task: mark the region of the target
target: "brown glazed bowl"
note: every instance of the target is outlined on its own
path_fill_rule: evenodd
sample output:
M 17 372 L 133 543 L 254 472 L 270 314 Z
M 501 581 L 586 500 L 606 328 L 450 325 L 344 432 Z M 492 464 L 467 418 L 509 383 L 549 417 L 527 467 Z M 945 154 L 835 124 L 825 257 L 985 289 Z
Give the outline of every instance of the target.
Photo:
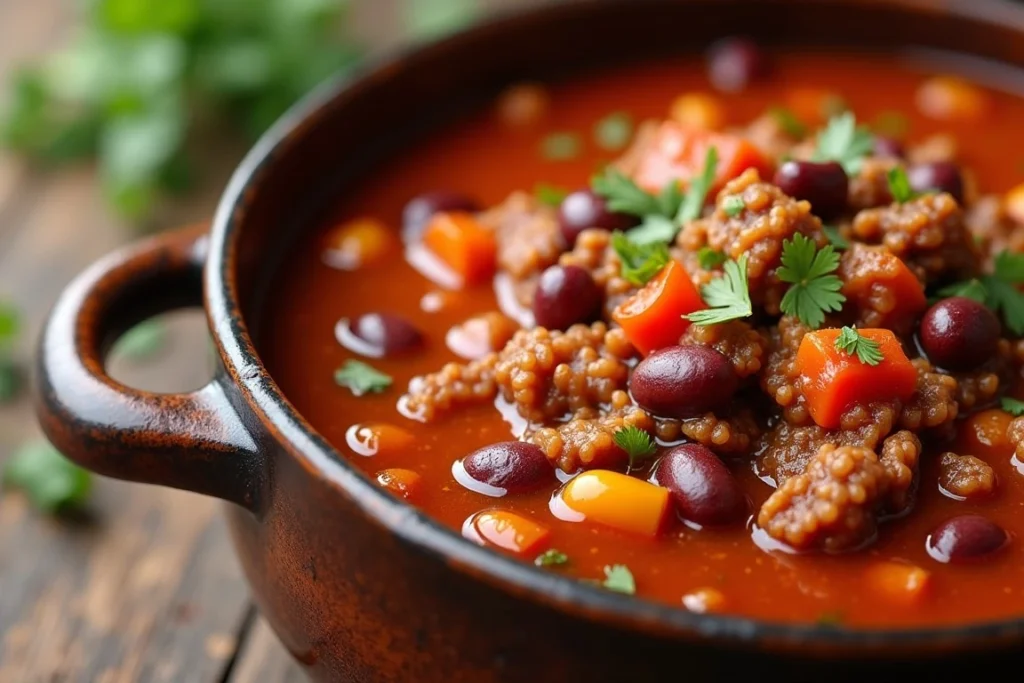
M 481 103 L 511 81 L 558 77 L 611 60 L 702 49 L 716 37 L 743 33 L 769 45 L 895 50 L 911 45 L 965 53 L 1024 68 L 1024 7 L 996 0 L 836 0 L 566 0 L 543 9 L 506 17 L 370 66 L 354 79 L 328 84 L 292 110 L 249 154 L 228 186 L 210 233 L 201 228 L 160 236 L 109 256 L 78 277 L 57 304 L 39 345 L 38 414 L 53 444 L 85 467 L 113 477 L 176 487 L 222 498 L 236 548 L 259 607 L 290 651 L 317 681 L 426 683 L 611 681 L 728 680 L 768 674 L 793 681 L 949 676 L 987 666 L 1024 664 L 1024 619 L 951 628 L 896 631 L 859 631 L 824 625 L 795 625 L 699 614 L 616 594 L 546 572 L 475 546 L 376 486 L 319 436 L 289 403 L 262 366 L 254 340 L 261 300 L 285 246 L 360 174 L 462 108 Z M 207 387 L 187 395 L 154 395 L 119 385 L 104 373 L 104 356 L 118 334 L 143 318 L 181 306 L 203 306 L 220 358 L 219 371 Z

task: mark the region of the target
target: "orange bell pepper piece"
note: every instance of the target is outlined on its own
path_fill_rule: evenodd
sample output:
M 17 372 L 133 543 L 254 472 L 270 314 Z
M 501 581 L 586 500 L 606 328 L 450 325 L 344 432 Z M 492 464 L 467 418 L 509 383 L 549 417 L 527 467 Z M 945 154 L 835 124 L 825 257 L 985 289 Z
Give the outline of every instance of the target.
M 676 344 L 691 322 L 683 316 L 706 307 L 685 268 L 678 261 L 671 260 L 659 274 L 615 309 L 612 314 L 613 319 L 620 325 L 632 344 L 645 356 L 655 350 Z
M 890 561 L 881 561 L 867 568 L 865 575 L 868 583 L 874 593 L 882 596 L 890 602 L 904 606 L 911 607 L 921 602 L 927 595 L 931 582 L 931 576 L 929 572 L 914 565 Z
M 843 350 L 836 348 L 835 342 L 840 333 L 839 329 L 825 329 L 806 333 L 798 350 L 796 361 L 803 383 L 803 390 L 811 416 L 818 425 L 827 429 L 839 428 L 842 414 L 851 406 L 894 399 L 907 400 L 915 393 L 917 382 L 917 371 L 905 355 L 899 341 L 891 331 L 883 329 L 859 329 L 860 335 L 879 344 L 884 359 L 876 365 L 869 365 Z
M 472 214 L 461 212 L 441 212 L 434 215 L 428 224 L 423 235 L 423 244 L 446 265 L 460 277 L 464 286 L 471 286 L 488 281 L 494 274 L 496 267 L 497 244 L 493 232 L 480 224 Z
M 422 476 L 418 473 L 411 470 L 399 468 L 384 469 L 376 475 L 377 483 L 398 497 L 406 499 L 413 499 L 418 498 L 422 488 Z
M 490 545 L 523 556 L 535 556 L 544 550 L 550 539 L 550 531 L 547 527 L 519 514 L 504 510 L 487 510 L 475 514 L 467 520 L 463 528 L 463 536 L 483 545 Z
M 668 490 L 630 476 L 609 470 L 590 470 L 576 476 L 565 485 L 559 495 L 558 501 L 567 509 L 560 511 L 557 506 L 552 510 L 570 521 L 590 521 L 622 531 L 653 537 L 659 534 L 665 523 L 670 500 Z
M 892 294 L 895 301 L 893 309 L 885 313 L 878 325 L 885 328 L 906 327 L 927 305 L 924 287 L 913 273 L 901 259 L 884 248 L 861 245 L 856 245 L 842 254 L 840 270 L 844 281 L 843 294 L 849 299 L 858 304 L 862 302 L 866 305 L 868 300 L 873 294 L 870 287 L 864 287 L 862 282 L 857 282 L 857 273 L 871 272 L 873 282 L 883 283 Z
M 771 174 L 772 164 L 757 147 L 745 139 L 737 136 L 684 125 L 676 121 L 669 120 L 662 123 L 640 155 L 633 179 L 642 189 L 657 194 L 672 180 L 688 185 L 690 180 L 701 175 L 708 150 L 712 147 L 717 149 L 718 161 L 714 181 L 707 197 L 712 198 L 725 183 L 739 175 L 748 168 L 758 168 L 763 178 Z
M 355 270 L 366 266 L 379 264 L 398 251 L 398 239 L 394 232 L 381 222 L 372 218 L 360 218 L 339 225 L 328 231 L 323 243 L 323 259 L 328 265 L 343 270 Z

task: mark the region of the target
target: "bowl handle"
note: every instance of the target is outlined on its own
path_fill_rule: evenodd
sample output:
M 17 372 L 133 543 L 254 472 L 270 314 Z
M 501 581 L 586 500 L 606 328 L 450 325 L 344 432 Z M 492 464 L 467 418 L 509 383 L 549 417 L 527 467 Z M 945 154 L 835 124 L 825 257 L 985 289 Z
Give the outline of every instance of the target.
M 256 443 L 230 402 L 221 379 L 216 378 L 200 390 L 183 394 L 157 394 L 127 387 L 107 376 L 103 361 L 118 335 L 142 319 L 179 308 L 202 305 L 202 271 L 207 249 L 207 225 L 203 225 L 159 235 L 116 252 L 94 264 L 71 283 L 53 308 L 39 343 L 36 380 L 36 410 L 45 434 L 63 454 L 90 470 L 116 478 L 168 486 L 215 496 L 257 511 L 264 476 Z

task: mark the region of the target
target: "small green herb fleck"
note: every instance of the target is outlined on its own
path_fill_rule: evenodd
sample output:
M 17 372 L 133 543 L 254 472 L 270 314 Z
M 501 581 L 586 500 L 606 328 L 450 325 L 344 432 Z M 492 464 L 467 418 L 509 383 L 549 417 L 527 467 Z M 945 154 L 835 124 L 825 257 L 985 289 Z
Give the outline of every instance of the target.
M 844 250 L 849 248 L 850 244 L 848 240 L 841 234 L 838 227 L 827 225 L 823 225 L 823 229 L 824 233 L 836 250 Z
M 602 584 L 604 588 L 612 591 L 630 595 L 636 594 L 636 585 L 634 577 L 628 567 L 624 565 L 618 564 L 604 567 L 605 579 Z
M 1008 328 L 1016 335 L 1024 335 L 1024 295 L 1019 288 L 1024 282 L 1024 254 L 1017 254 L 1004 250 L 994 258 L 994 272 L 981 278 L 954 284 L 939 290 L 939 294 L 945 296 L 965 296 L 981 302 L 994 311 L 1001 312 Z
M 90 474 L 67 459 L 46 441 L 34 441 L 22 445 L 4 466 L 3 479 L 5 486 L 22 491 L 37 509 L 50 513 L 79 506 L 86 500 L 91 489 L 92 480 Z
M 918 196 L 911 186 L 905 169 L 900 166 L 896 166 L 887 171 L 887 181 L 890 194 L 897 203 L 905 203 L 913 199 Z
M 1024 402 L 1011 397 L 1001 397 L 1000 402 L 1001 408 L 1012 415 L 1018 417 L 1024 415 Z
M 12 306 L 0 301 L 0 403 L 4 403 L 13 399 L 19 392 L 22 378 L 20 369 L 11 356 L 11 345 L 17 336 L 20 329 L 20 317 L 16 309 Z
M 835 161 L 841 164 L 849 175 L 855 175 L 859 172 L 863 159 L 873 150 L 874 142 L 873 136 L 867 129 L 857 126 L 855 116 L 848 111 L 831 118 L 825 128 L 819 133 L 813 158 L 816 161 Z
M 135 360 L 141 360 L 150 358 L 161 351 L 166 344 L 167 334 L 166 326 L 157 320 L 149 320 L 136 325 L 123 334 L 117 341 L 114 347 L 114 353 Z
M 670 207 L 663 206 L 661 197 L 650 194 L 642 189 L 630 178 L 614 167 L 609 166 L 591 180 L 594 192 L 605 199 L 609 210 L 615 212 L 624 213 L 642 217 L 653 214 L 671 216 L 678 208 L 678 204 Z M 679 195 L 678 186 L 674 183 L 669 184 L 675 187 L 674 194 Z M 662 195 L 670 194 L 673 190 L 665 190 Z
M 563 161 L 573 159 L 580 153 L 581 147 L 581 141 L 577 134 L 570 132 L 556 132 L 547 136 L 542 140 L 541 147 L 541 153 L 544 159 L 555 161 Z
M 671 219 L 655 214 L 651 214 L 644 217 L 642 223 L 635 228 L 629 230 L 626 234 L 631 241 L 639 245 L 646 245 L 654 243 L 667 243 L 674 240 L 679 228 Z
M 615 112 L 603 118 L 595 124 L 594 133 L 595 142 L 602 149 L 610 151 L 620 150 L 628 144 L 633 134 L 633 123 L 631 118 L 626 112 Z
M 806 127 L 790 109 L 783 107 L 773 107 L 769 112 L 781 129 L 789 136 L 796 139 L 801 139 L 805 136 L 807 131 Z
M 835 348 L 850 355 L 855 355 L 862 363 L 872 366 L 878 365 L 884 358 L 878 343 L 861 335 L 857 330 L 846 325 L 841 330 L 834 343 Z
M 896 111 L 882 111 L 875 119 L 872 125 L 872 129 L 878 133 L 896 139 L 902 139 L 906 134 L 909 127 L 908 118 L 901 113 Z
M 751 316 L 752 309 L 747 280 L 747 257 L 744 253 L 739 260 L 729 260 L 723 265 L 724 274 L 703 286 L 701 290 L 701 296 L 709 308 L 692 313 L 684 317 L 699 325 L 706 326 Z
M 537 200 L 543 204 L 557 208 L 568 195 L 569 191 L 563 188 L 544 183 L 538 183 L 535 187 L 534 194 Z
M 734 217 L 741 213 L 745 208 L 745 203 L 742 197 L 738 195 L 732 195 L 725 197 L 722 201 L 722 210 L 730 217 Z
M 698 260 L 701 267 L 706 270 L 712 270 L 724 264 L 728 259 L 724 252 L 705 246 L 698 251 Z
M 615 432 L 613 439 L 616 445 L 628 454 L 629 462 L 629 470 L 635 469 L 637 465 L 655 454 L 657 447 L 650 435 L 634 425 L 630 425 Z
M 347 360 L 345 365 L 335 371 L 334 378 L 336 384 L 350 389 L 354 395 L 359 396 L 369 393 L 379 393 L 390 387 L 393 381 L 391 377 L 360 361 L 354 360 Z
M 567 564 L 569 560 L 568 556 L 564 553 L 556 549 L 549 549 L 535 558 L 535 565 L 544 567 L 559 566 Z
M 984 284 L 979 280 L 975 278 L 969 280 L 953 284 L 943 288 L 938 292 L 941 297 L 963 297 L 971 299 L 979 303 L 985 304 L 988 296 L 988 292 Z
M 792 238 L 783 242 L 782 264 L 777 270 L 777 275 L 781 281 L 791 284 L 780 304 L 781 311 L 789 315 L 794 315 L 810 328 L 817 329 L 824 321 L 826 312 L 838 312 L 846 300 L 841 291 L 842 281 L 834 274 L 839 265 L 839 256 L 831 244 L 818 249 L 811 239 L 798 232 Z
M 713 184 L 718 164 L 718 152 L 716 147 L 712 146 L 708 150 L 705 157 L 704 167 L 700 176 L 693 178 L 675 217 L 676 224 L 682 225 L 699 218 L 703 210 L 707 194 Z
M 652 242 L 648 244 L 638 244 L 622 233 L 617 231 L 612 234 L 611 240 L 612 245 L 621 262 L 621 276 L 629 282 L 641 287 L 658 274 L 671 258 L 667 245 L 661 242 Z

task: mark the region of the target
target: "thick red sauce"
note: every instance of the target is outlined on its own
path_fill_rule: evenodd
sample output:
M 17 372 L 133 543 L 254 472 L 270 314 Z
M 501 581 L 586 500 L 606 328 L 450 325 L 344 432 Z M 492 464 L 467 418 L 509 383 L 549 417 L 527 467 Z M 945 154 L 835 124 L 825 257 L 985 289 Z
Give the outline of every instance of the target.
M 910 626 L 956 624 L 1024 616 L 1024 474 L 1011 463 L 1012 448 L 974 452 L 994 466 L 999 482 L 998 495 L 982 503 L 957 502 L 939 493 L 934 458 L 924 457 L 917 504 L 907 518 L 882 524 L 878 541 L 864 551 L 832 556 L 765 552 L 751 541 L 751 524 L 725 530 L 694 530 L 677 523 L 658 540 L 639 538 L 600 527 L 558 521 L 548 509 L 557 481 L 539 492 L 497 500 L 464 490 L 451 476 L 452 462 L 477 448 L 511 438 L 509 427 L 492 405 L 461 411 L 434 424 L 416 424 L 401 416 L 395 406 L 409 380 L 458 358 L 446 348 L 445 335 L 449 327 L 497 306 L 490 286 L 451 293 L 443 310 L 426 312 L 420 300 L 439 288 L 399 258 L 353 273 L 330 268 L 321 261 L 321 232 L 312 230 L 289 257 L 267 306 L 261 352 L 288 399 L 349 460 L 371 477 L 387 467 L 408 468 L 422 474 L 424 487 L 417 505 L 458 532 L 469 515 L 488 508 L 505 506 L 551 526 L 551 545 L 572 558 L 568 566 L 552 569 L 585 579 L 600 579 L 605 565 L 626 564 L 635 576 L 638 596 L 681 607 L 684 594 L 703 588 L 715 588 L 725 599 L 717 611 L 786 622 L 834 620 L 856 627 Z M 402 206 L 416 194 L 441 187 L 465 192 L 490 207 L 516 189 L 532 190 L 539 181 L 572 188 L 586 184 L 595 168 L 615 155 L 596 148 L 589 134 L 595 122 L 612 111 L 626 111 L 636 120 L 664 117 L 672 99 L 683 92 L 710 90 L 701 63 L 679 60 L 626 68 L 550 87 L 551 107 L 542 124 L 527 130 L 509 128 L 489 109 L 439 132 L 381 168 L 341 199 L 325 229 L 359 216 L 371 216 L 399 229 Z M 993 108 L 981 131 L 975 124 L 932 121 L 915 112 L 914 90 L 929 73 L 900 66 L 892 58 L 826 56 L 779 57 L 773 77 L 736 95 L 721 95 L 730 125 L 748 122 L 779 102 L 789 87 L 819 87 L 838 91 L 862 121 L 870 121 L 883 112 L 897 110 L 909 120 L 910 141 L 943 131 L 955 135 L 962 148 L 961 156 L 985 192 L 1005 192 L 1019 180 L 1024 142 L 1024 100 L 992 90 Z M 427 334 L 426 350 L 407 357 L 369 361 L 395 379 L 393 387 L 382 394 L 357 397 L 335 383 L 332 371 L 354 355 L 336 342 L 334 327 L 338 319 L 381 310 L 401 314 Z M 931 559 L 924 548 L 927 534 L 944 519 L 980 510 L 1011 533 L 1011 544 L 995 556 L 967 565 L 943 565 Z M 927 570 L 932 576 L 927 598 L 908 604 L 879 593 L 866 579 L 866 570 L 880 559 L 907 561 Z M 414 431 L 416 443 L 398 452 L 362 458 L 346 447 L 346 432 L 354 423 L 392 423 Z M 577 130 L 585 144 L 578 157 L 565 161 L 547 161 L 537 152 L 542 139 L 552 131 Z M 751 461 L 729 462 L 757 509 L 773 490 L 754 475 Z

